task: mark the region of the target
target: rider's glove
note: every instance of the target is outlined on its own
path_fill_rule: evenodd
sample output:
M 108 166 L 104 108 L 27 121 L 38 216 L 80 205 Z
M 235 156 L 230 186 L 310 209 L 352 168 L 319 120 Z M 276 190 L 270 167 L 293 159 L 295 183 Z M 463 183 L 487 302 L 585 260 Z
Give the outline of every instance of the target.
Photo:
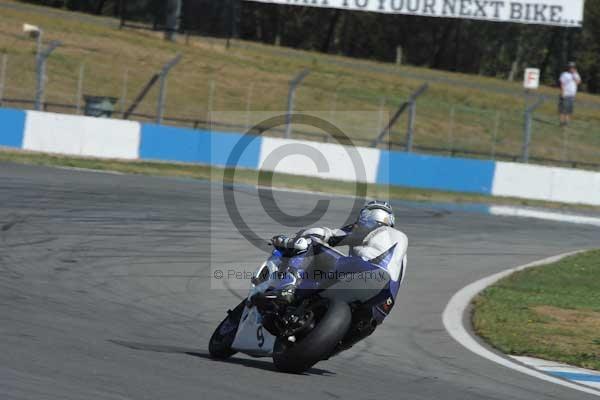
M 303 252 L 307 250 L 309 245 L 309 239 L 307 239 L 303 237 L 299 238 L 294 241 L 294 248 L 298 253 Z
M 302 238 L 290 238 L 284 235 L 274 236 L 271 240 L 273 246 L 279 249 L 292 250 L 299 253 L 304 251 L 308 248 L 309 242 L 306 238 L 300 237 Z
M 333 232 L 330 228 L 322 227 L 317 228 L 313 228 L 299 232 L 297 236 L 308 237 L 315 237 L 326 243 L 333 237 Z
M 285 249 L 292 248 L 293 246 L 293 240 L 290 238 L 284 235 L 277 235 L 279 236 L 274 236 L 271 240 L 271 242 L 275 248 L 281 249 Z

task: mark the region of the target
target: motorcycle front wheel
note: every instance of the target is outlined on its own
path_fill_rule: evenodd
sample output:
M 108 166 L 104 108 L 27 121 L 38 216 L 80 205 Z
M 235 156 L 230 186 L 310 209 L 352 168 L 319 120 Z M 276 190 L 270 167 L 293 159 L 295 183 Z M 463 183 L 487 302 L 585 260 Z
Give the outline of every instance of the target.
M 331 299 L 328 303 L 327 308 L 312 330 L 305 336 L 294 343 L 290 342 L 288 338 L 280 337 L 276 339 L 273 352 L 273 361 L 277 369 L 283 372 L 294 373 L 300 373 L 309 369 L 318 362 L 329 357 L 346 334 L 351 324 L 351 314 L 350 307 L 346 303 L 339 300 Z
M 235 354 L 237 352 L 231 348 L 233 343 L 245 305 L 245 301 L 242 301 L 235 309 L 228 312 L 228 316 L 223 320 L 215 330 L 210 339 L 208 348 L 210 356 L 216 359 L 226 359 Z

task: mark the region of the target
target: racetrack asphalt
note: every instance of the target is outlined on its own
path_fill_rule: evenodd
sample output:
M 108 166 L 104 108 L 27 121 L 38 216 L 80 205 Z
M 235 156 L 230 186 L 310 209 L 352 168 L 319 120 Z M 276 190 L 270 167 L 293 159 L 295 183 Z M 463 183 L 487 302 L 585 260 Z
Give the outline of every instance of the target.
M 257 266 L 266 254 L 248 243 L 227 219 L 222 188 L 214 183 L 182 179 L 110 174 L 0 163 L 0 399 L 233 399 L 242 398 L 281 399 L 372 399 L 391 398 L 414 399 L 585 399 L 593 397 L 532 378 L 477 357 L 456 343 L 443 328 L 441 314 L 452 295 L 467 284 L 498 271 L 571 250 L 600 247 L 600 228 L 418 207 L 395 203 L 399 225 L 410 239 L 408 271 L 395 310 L 374 335 L 343 354 L 321 363 L 304 375 L 292 375 L 275 372 L 270 359 L 254 359 L 240 354 L 223 363 L 207 358 L 207 341 L 227 309 L 237 304 L 245 289 L 211 289 L 211 266 L 239 263 Z M 291 230 L 265 217 L 256 190 L 245 186 L 234 190 L 241 214 L 264 237 Z M 294 214 L 313 207 L 315 200 L 308 194 L 277 192 L 277 204 Z M 323 223 L 339 226 L 349 210 L 350 199 L 334 199 Z

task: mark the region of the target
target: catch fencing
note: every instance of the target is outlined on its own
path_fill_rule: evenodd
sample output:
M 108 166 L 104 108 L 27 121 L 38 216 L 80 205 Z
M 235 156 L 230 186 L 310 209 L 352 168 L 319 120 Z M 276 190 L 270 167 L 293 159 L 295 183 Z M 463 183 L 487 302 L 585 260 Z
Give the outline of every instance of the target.
M 322 87 L 321 81 L 309 74 L 296 86 L 292 103 L 294 111 L 316 111 L 329 114 L 332 123 L 338 124 L 355 145 L 367 147 L 374 145 L 391 150 L 473 158 L 537 163 L 600 170 L 600 123 L 586 122 L 586 117 L 576 118 L 567 128 L 559 127 L 556 112 L 556 99 L 511 93 L 504 94 L 509 105 L 478 107 L 466 99 L 463 103 L 444 100 L 444 83 L 435 80 L 413 81 L 394 89 L 394 94 L 385 96 L 360 86 L 360 82 L 329 88 Z M 183 57 L 180 64 L 174 65 L 163 82 L 161 72 L 169 61 L 150 58 L 141 65 L 120 65 L 116 59 L 92 63 L 73 55 L 65 56 L 62 47 L 57 47 L 49 57 L 45 65 L 46 74 L 40 78 L 36 54 L 0 54 L 0 106 L 35 110 L 40 81 L 43 86 L 43 96 L 39 99 L 39 110 L 70 114 L 84 114 L 84 97 L 89 95 L 115 98 L 113 118 L 125 118 L 197 129 L 208 129 L 211 125 L 232 131 L 261 130 L 253 126 L 250 114 L 257 111 L 286 111 L 290 104 L 290 83 L 296 74 L 290 75 L 288 82 L 223 78 L 220 73 L 221 66 L 194 69 L 184 65 L 190 61 Z M 336 140 L 319 131 L 295 126 L 289 134 L 294 138 L 321 141 Z M 363 121 L 336 119 L 340 111 L 371 111 L 379 117 Z M 236 111 L 237 118 L 216 121 L 213 116 L 217 112 Z M 286 137 L 286 128 L 270 130 L 269 135 Z M 406 111 L 400 114 L 385 134 L 381 135 L 392 119 L 408 103 Z M 600 111 L 581 103 L 578 108 L 589 114 Z M 424 82 L 429 88 L 416 98 L 411 97 Z M 527 110 L 538 100 L 543 100 L 543 106 L 528 114 Z M 159 84 L 150 85 L 144 95 L 139 97 L 155 75 Z M 486 96 L 487 88 L 480 88 L 480 96 Z

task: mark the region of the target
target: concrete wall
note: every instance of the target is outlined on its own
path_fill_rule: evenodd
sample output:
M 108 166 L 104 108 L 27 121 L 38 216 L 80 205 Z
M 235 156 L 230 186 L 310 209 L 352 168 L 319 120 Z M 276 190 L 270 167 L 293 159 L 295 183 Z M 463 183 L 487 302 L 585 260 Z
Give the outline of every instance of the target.
M 316 176 L 326 179 L 375 183 L 377 178 L 380 153 L 377 149 L 349 147 L 335 144 L 310 141 L 292 140 L 266 137 L 261 140 L 259 169 L 289 174 Z
M 215 133 L 148 124 L 141 124 L 141 142 L 139 154 L 140 159 L 149 160 L 171 161 L 207 164 L 219 166 L 232 166 L 236 165 L 242 168 L 256 169 L 258 165 L 261 137 L 246 137 L 238 133 Z
M 16 148 L 22 148 L 23 142 L 23 136 L 26 116 L 25 112 L 18 110 L 0 108 L 0 146 Z
M 109 158 L 170 161 L 256 169 L 346 181 L 356 181 L 437 190 L 463 192 L 582 204 L 600 205 L 600 172 L 491 161 L 455 158 L 342 146 L 336 144 L 243 135 L 235 132 L 211 132 L 154 125 L 135 122 L 0 108 L 0 146 L 53 153 Z
M 377 183 L 426 189 L 434 189 L 438 190 L 475 193 L 488 195 L 492 192 L 495 170 L 495 162 L 481 160 L 454 158 L 416 154 L 412 153 L 381 151 L 378 174 Z
M 600 205 L 600 173 L 580 170 L 502 162 L 497 162 L 492 191 L 492 195 L 514 197 L 570 203 L 577 203 L 595 205 Z
M 27 111 L 24 131 L 23 148 L 27 150 L 73 155 L 90 156 L 104 158 L 137 159 L 140 140 L 139 124 L 135 122 L 87 117 L 31 111 Z

